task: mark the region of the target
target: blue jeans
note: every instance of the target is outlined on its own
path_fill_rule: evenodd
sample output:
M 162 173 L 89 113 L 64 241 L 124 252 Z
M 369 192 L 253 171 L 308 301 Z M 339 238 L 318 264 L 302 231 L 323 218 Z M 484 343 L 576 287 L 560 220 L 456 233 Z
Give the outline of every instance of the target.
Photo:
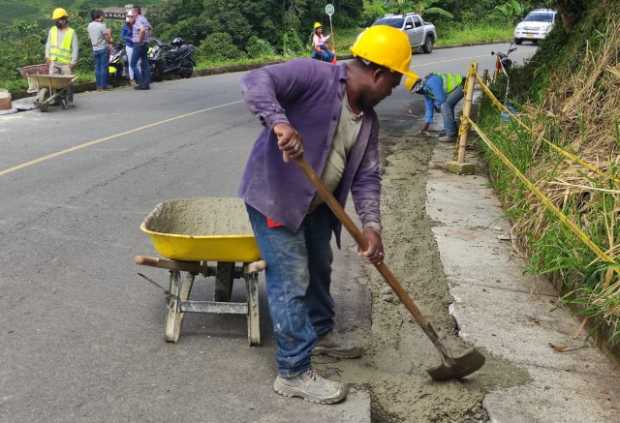
M 441 106 L 441 111 L 443 119 L 444 124 L 444 128 L 447 136 L 456 136 L 457 132 L 457 128 L 455 119 L 454 114 L 454 110 L 457 103 L 463 98 L 464 94 L 463 88 L 459 86 L 450 93 L 448 95 L 445 102 Z
M 147 55 L 148 51 L 148 47 L 146 43 L 142 44 L 134 44 L 134 48 L 130 63 L 130 65 L 133 70 L 135 80 L 140 86 L 144 88 L 148 88 L 150 84 L 150 69 Z M 137 66 L 139 62 L 140 66 Z
M 98 89 L 102 89 L 108 87 L 108 76 L 109 56 L 109 52 L 107 48 L 95 51 L 94 52 L 95 66 L 96 86 Z
M 334 54 L 325 46 L 321 46 L 321 50 L 322 51 L 318 52 L 315 50 L 313 51 L 312 58 L 323 61 L 327 62 L 331 62 L 334 58 Z
M 330 293 L 331 275 L 331 267 L 333 256 L 330 243 L 332 231 L 333 216 L 327 205 L 321 205 L 304 219 L 301 229 L 295 233 L 284 227 L 269 228 L 264 215 L 247 205 L 248 214 L 263 258 L 267 262 L 266 277 L 267 284 L 266 290 L 277 348 L 276 361 L 279 374 L 284 377 L 292 377 L 300 374 L 310 368 L 312 350 L 319 336 L 324 335 L 334 329 L 334 302 Z

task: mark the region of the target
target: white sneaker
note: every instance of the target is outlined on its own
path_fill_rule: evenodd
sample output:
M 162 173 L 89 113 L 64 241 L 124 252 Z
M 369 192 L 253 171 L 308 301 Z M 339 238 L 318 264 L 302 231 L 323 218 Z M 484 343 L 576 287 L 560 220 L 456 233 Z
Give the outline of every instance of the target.
M 348 393 L 348 385 L 338 382 L 329 380 L 320 376 L 313 369 L 310 369 L 297 376 L 290 378 L 285 378 L 279 375 L 276 377 L 273 387 L 274 391 L 279 394 L 286 397 L 298 397 L 311 402 L 322 404 L 335 404 L 344 400 Z

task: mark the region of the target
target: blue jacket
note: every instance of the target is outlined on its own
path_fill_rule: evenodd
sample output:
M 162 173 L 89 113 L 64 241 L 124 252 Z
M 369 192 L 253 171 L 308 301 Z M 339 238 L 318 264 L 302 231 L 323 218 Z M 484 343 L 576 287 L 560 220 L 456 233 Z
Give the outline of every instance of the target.
M 425 79 L 424 84 L 425 117 L 425 123 L 432 123 L 434 108 L 439 109 L 446 100 L 447 97 L 443 87 L 443 81 L 440 75 L 431 74 Z
M 124 44 L 128 47 L 133 47 L 132 33 L 132 29 L 130 28 L 128 24 L 125 24 L 122 29 L 121 32 L 121 39 L 126 43 Z

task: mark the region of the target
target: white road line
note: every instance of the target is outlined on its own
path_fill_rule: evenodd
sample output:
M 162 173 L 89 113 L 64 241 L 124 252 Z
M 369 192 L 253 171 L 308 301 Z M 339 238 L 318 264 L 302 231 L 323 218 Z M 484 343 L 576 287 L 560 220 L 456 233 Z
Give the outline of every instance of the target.
M 179 115 L 159 121 L 155 122 L 123 132 L 90 141 L 53 153 L 20 164 L 1 171 L 0 172 L 0 177 L 17 171 L 73 152 L 79 150 L 108 141 L 116 139 L 139 132 L 144 130 L 149 129 L 199 114 L 208 112 L 223 108 L 237 104 L 242 103 L 242 100 L 235 101 Z

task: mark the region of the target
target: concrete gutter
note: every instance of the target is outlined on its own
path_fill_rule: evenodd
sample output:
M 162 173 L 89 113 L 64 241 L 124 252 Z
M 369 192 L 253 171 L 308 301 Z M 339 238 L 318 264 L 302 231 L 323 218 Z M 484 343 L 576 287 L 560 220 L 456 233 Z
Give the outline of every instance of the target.
M 558 295 L 547 280 L 526 274 L 526 263 L 513 251 L 510 239 L 511 224 L 507 221 L 486 175 L 459 176 L 444 172 L 442 164 L 453 158 L 453 145 L 436 145 L 427 186 L 427 211 L 434 224 L 433 231 L 454 301 L 451 307 L 462 337 L 493 355 L 505 359 L 529 373 L 530 381 L 526 384 L 489 392 L 483 403 L 493 423 L 582 422 L 597 423 L 617 421 L 620 404 L 620 381 L 618 368 L 583 334 L 577 335 L 580 324 L 572 314 L 558 305 Z M 467 161 L 476 161 L 477 157 L 469 157 Z M 557 348 L 566 352 L 557 352 L 552 346 Z

